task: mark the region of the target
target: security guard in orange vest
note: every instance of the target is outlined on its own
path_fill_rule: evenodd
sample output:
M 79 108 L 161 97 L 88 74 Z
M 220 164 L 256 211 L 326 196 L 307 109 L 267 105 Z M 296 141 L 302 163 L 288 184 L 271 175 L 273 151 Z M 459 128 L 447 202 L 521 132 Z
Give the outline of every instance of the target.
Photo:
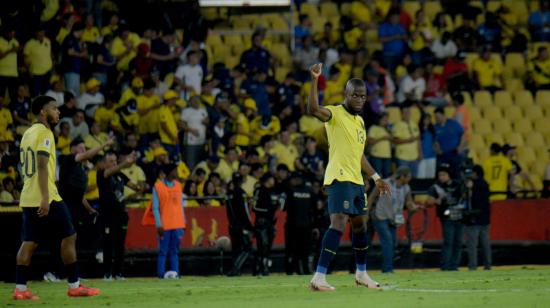
M 184 206 L 184 201 L 182 198 L 182 187 L 179 181 L 177 181 L 177 165 L 173 164 L 168 164 L 163 166 L 161 175 L 154 186 L 153 193 L 152 205 L 151 209 L 154 217 L 155 225 L 157 229 L 159 244 L 159 253 L 157 263 L 157 273 L 159 278 L 165 277 L 165 264 L 168 256 L 170 264 L 170 271 L 176 272 L 177 276 L 170 278 L 175 278 L 179 277 L 179 260 L 178 258 L 179 246 L 184 234 L 185 225 Z

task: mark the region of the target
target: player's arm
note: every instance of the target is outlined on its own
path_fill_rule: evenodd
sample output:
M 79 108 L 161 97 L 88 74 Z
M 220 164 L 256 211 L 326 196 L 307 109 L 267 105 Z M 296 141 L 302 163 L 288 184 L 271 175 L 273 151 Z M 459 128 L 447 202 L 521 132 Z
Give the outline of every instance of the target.
M 386 194 L 390 195 L 391 191 L 389 186 L 380 176 L 370 164 L 367 159 L 365 155 L 363 153 L 361 160 L 361 168 L 362 172 L 366 173 L 368 176 L 372 178 L 375 183 L 376 187 L 380 192 L 381 196 Z
M 44 217 L 48 215 L 50 207 L 49 200 L 48 177 L 48 171 L 49 153 L 42 151 L 38 151 L 37 156 L 37 164 L 38 182 L 41 195 L 40 208 L 39 206 L 38 213 L 39 217 Z
M 109 138 L 108 140 L 101 145 L 91 149 L 83 153 L 80 153 L 75 156 L 75 160 L 76 162 L 80 162 L 88 160 L 92 158 L 98 154 L 101 150 L 114 144 L 114 138 Z
M 328 109 L 323 107 L 319 105 L 318 96 L 318 79 L 321 74 L 322 70 L 322 63 L 318 63 L 313 65 L 310 69 L 311 76 L 312 78 L 312 82 L 308 99 L 307 110 L 307 114 L 315 117 L 321 121 L 326 122 L 330 120 L 333 114 Z

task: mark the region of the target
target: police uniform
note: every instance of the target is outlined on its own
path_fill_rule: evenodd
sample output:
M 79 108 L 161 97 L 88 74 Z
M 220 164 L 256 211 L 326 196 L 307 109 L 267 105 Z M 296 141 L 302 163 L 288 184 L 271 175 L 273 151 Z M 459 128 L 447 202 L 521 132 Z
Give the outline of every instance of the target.
M 291 274 L 295 271 L 301 274 L 309 274 L 308 261 L 309 254 L 311 250 L 312 220 L 316 205 L 313 193 L 310 188 L 302 184 L 298 186 L 290 188 L 287 195 L 284 208 L 287 213 L 285 228 L 285 242 L 287 274 Z
M 275 213 L 279 204 L 279 195 L 272 189 L 261 186 L 256 189 L 254 196 L 255 205 L 253 209 L 256 215 L 255 222 L 255 227 L 258 252 L 258 260 L 259 270 L 263 272 L 263 274 L 267 274 L 268 270 L 267 265 L 269 254 L 270 254 L 271 246 L 275 236 Z

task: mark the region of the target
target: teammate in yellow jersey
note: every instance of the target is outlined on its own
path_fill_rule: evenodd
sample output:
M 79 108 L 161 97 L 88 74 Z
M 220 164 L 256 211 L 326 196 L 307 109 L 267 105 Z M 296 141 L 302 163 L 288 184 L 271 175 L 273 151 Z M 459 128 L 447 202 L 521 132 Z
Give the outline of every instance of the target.
M 322 243 L 322 248 L 316 272 L 310 283 L 310 289 L 318 291 L 332 291 L 336 289 L 327 283 L 326 278 L 327 269 L 339 246 L 339 242 L 348 220 L 350 220 L 352 229 L 352 245 L 355 252 L 357 269 L 355 276 L 356 284 L 370 288 L 379 288 L 379 284 L 370 278 L 366 271 L 367 228 L 368 212 L 362 170 L 373 179 L 379 191 L 383 194 L 389 194 L 391 188 L 385 183 L 368 162 L 364 154 L 366 142 L 366 134 L 364 122 L 360 114 L 367 98 L 366 87 L 363 81 L 355 78 L 347 81 L 345 89 L 345 98 L 343 104 L 324 107 L 318 104 L 318 79 L 322 71 L 322 64 L 314 64 L 310 69 L 312 80 L 307 109 L 308 113 L 325 123 L 329 146 L 329 159 L 325 174 L 324 184 L 328 193 L 328 206 L 331 223 L 330 227 L 325 234 Z
M 23 241 L 17 255 L 16 264 L 16 287 L 13 293 L 13 300 L 39 300 L 38 296 L 34 295 L 27 287 L 27 279 L 29 274 L 31 258 L 39 243 L 43 242 L 45 234 L 58 234 L 61 238 L 61 256 L 65 265 L 69 284 L 68 295 L 73 297 L 99 295 L 99 289 L 85 287 L 79 281 L 75 244 L 76 235 L 67 206 L 63 202 L 56 188 L 55 179 L 56 160 L 55 151 L 55 142 L 52 130 L 59 120 L 59 112 L 54 98 L 47 96 L 38 96 L 32 103 L 31 109 L 37 120 L 24 134 L 20 146 L 20 155 L 22 175 L 24 184 L 20 200 L 23 215 L 22 237 Z
M 505 200 L 507 197 L 510 173 L 513 168 L 511 161 L 501 153 L 501 146 L 494 142 L 490 147 L 490 156 L 483 161 L 482 165 L 484 172 L 484 176 L 489 185 L 489 189 L 491 193 L 490 199 L 491 201 L 500 200 Z

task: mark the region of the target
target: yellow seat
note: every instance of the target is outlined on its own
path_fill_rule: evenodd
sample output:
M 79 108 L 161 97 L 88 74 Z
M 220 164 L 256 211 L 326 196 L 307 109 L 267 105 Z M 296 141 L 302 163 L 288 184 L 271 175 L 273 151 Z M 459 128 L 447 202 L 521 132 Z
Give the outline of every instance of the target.
M 319 33 L 323 32 L 324 28 L 324 24 L 326 23 L 327 19 L 328 18 L 323 17 L 319 17 L 313 20 L 312 21 L 312 29 L 313 33 Z
M 522 134 L 512 131 L 510 132 L 509 132 L 504 136 L 505 138 L 506 143 L 507 143 L 513 146 L 523 146 L 524 144 L 524 139 L 522 135 Z
M 282 43 L 277 43 L 272 45 L 271 51 L 272 55 L 277 59 L 284 65 L 287 66 L 291 64 L 292 58 L 289 49 L 287 45 Z
M 476 155 L 478 159 L 477 163 L 480 164 L 488 158 L 490 153 L 488 147 L 485 148 L 476 150 Z
M 526 70 L 526 65 L 524 55 L 521 53 L 509 53 L 506 55 L 505 62 L 505 67 L 511 70 L 512 71 L 514 76 L 517 77 L 522 78 L 525 76 Z
M 407 12 L 413 19 L 416 14 L 416 12 L 420 9 L 421 9 L 420 3 L 417 1 L 405 1 L 402 6 L 403 10 Z
M 510 9 L 518 19 L 518 24 L 522 25 L 526 25 L 527 24 L 529 12 L 525 1 L 508 1 L 507 4 Z
M 525 147 L 518 147 L 517 150 L 517 155 L 518 161 L 521 166 L 528 166 L 530 165 L 537 160 L 535 152 L 532 147 L 527 147 L 523 146 Z
M 220 35 L 216 33 L 209 33 L 206 39 L 206 45 L 213 46 L 223 45 L 223 43 Z
M 507 91 L 496 91 L 494 95 L 494 104 L 502 108 L 503 107 L 508 107 L 514 104 L 512 98 L 511 93 Z
M 534 121 L 534 128 L 535 130 L 544 134 L 549 133 L 550 131 L 550 123 L 549 119 L 545 118 L 539 118 Z
M 461 94 L 463 95 L 464 101 L 464 105 L 467 106 L 471 106 L 473 105 L 473 101 L 471 96 L 469 92 L 463 91 Z
M 232 56 L 225 58 L 225 64 L 227 68 L 233 68 L 239 64 L 240 60 L 240 56 Z
M 482 107 L 486 106 L 493 105 L 493 99 L 490 92 L 488 91 L 476 91 L 474 94 L 474 104 L 478 107 Z
M 534 120 L 545 117 L 544 116 L 543 109 L 538 105 L 531 105 L 533 106 L 528 106 L 524 108 L 524 112 L 525 116 L 526 117 L 532 120 Z
M 543 106 L 544 112 L 546 117 L 550 117 L 550 105 L 545 105 L 547 106 Z
M 510 92 L 513 93 L 517 91 L 524 90 L 524 85 L 522 80 L 518 78 L 507 78 L 509 79 L 505 79 L 505 89 Z
M 484 139 L 480 134 L 473 134 L 469 136 L 468 144 L 469 142 L 469 147 L 474 150 L 482 149 L 487 147 Z
M 536 98 L 535 100 L 537 105 L 544 106 L 550 105 L 550 90 L 538 90 L 536 94 Z
M 443 10 L 439 1 L 427 1 L 425 2 L 424 3 L 424 9 L 426 16 L 428 20 L 434 20 L 437 14 L 441 12 Z M 415 15 L 410 15 L 413 16 Z
M 490 145 L 494 143 L 497 143 L 501 145 L 504 144 L 504 139 L 502 135 L 498 133 L 491 133 L 484 135 L 485 143 L 488 145 Z
M 275 78 L 278 82 L 282 83 L 286 77 L 286 75 L 290 72 L 290 68 L 286 67 L 278 66 L 275 72 Z
M 482 108 L 483 118 L 492 122 L 493 121 L 497 119 L 503 118 L 502 113 L 500 107 L 493 105 L 487 105 Z
M 545 141 L 542 133 L 537 131 L 532 131 L 530 132 L 525 134 L 525 145 L 534 148 L 544 147 L 545 145 Z
M 529 171 L 530 174 L 533 175 L 541 177 L 544 177 L 546 168 L 546 161 L 538 160 L 531 164 L 531 167 Z M 538 153 L 537 156 L 538 158 Z
M 483 119 L 481 119 L 475 122 L 472 122 L 473 133 L 476 134 L 486 135 L 492 133 L 492 128 L 490 122 Z
M 514 93 L 515 97 L 515 105 L 523 107 L 533 105 L 534 103 L 533 97 L 530 91 L 524 90 L 522 91 L 518 91 Z
M 543 162 L 547 164 L 550 159 L 550 154 L 547 147 L 545 146 L 541 146 L 543 147 L 539 147 L 535 148 L 536 158 L 537 156 L 537 161 Z
M 400 121 L 401 121 L 401 113 L 399 108 L 388 108 L 385 110 L 388 114 L 388 119 L 389 123 L 395 124 L 396 123 Z
M 469 118 L 470 122 L 474 122 L 480 120 L 482 117 L 479 108 L 472 106 L 467 109 L 468 111 Z
M 319 12 L 317 8 L 317 5 L 309 3 L 305 2 L 307 3 L 302 3 L 300 7 L 300 12 L 303 14 L 307 14 L 311 19 L 316 18 L 319 16 Z
M 444 108 L 444 111 L 447 118 L 454 118 L 455 114 L 456 108 L 452 106 L 448 106 Z
M 504 113 L 505 118 L 506 118 L 511 121 L 513 121 L 523 118 L 523 113 L 521 107 L 514 105 L 513 105 L 505 108 L 503 113 Z
M 526 118 L 521 118 L 513 123 L 514 125 L 514 131 L 518 132 L 519 133 L 524 134 L 529 132 L 533 130 L 532 124 L 530 120 Z
M 493 12 L 494 12 L 500 8 L 501 6 L 501 1 L 488 1 L 487 4 L 487 10 Z
M 550 144 L 550 132 L 546 132 L 548 133 L 544 133 L 546 142 L 549 146 Z
M 341 15 L 347 16 L 351 16 L 351 2 L 346 2 L 341 4 L 340 11 Z
M 238 45 L 243 45 L 244 43 L 241 35 L 230 34 L 228 35 L 224 35 L 223 40 L 224 38 L 224 43 L 227 45 L 235 46 Z
M 320 12 L 321 16 L 328 18 L 341 15 L 340 14 L 337 4 L 332 2 L 324 2 L 320 4 Z
M 512 131 L 511 123 L 508 119 L 500 118 L 499 118 L 495 120 L 494 119 L 493 124 L 494 132 L 497 133 L 504 134 L 508 133 Z

